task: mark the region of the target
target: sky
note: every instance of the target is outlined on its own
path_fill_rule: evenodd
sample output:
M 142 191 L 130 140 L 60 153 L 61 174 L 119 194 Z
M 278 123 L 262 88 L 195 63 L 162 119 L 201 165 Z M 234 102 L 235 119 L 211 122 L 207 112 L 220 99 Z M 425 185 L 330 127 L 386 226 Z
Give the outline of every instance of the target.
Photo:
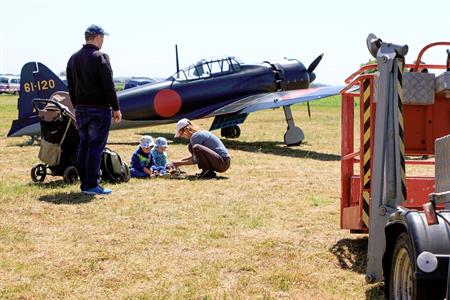
M 450 0 L 381 0 L 375 1 L 353 0 L 318 0 L 312 1 L 290 0 L 261 0 L 255 1 L 233 0 L 222 1 L 206 0 L 180 0 L 164 1 L 144 0 L 122 1 L 85 0 L 69 1 L 43 0 L 37 1 L 9 0 L 1 3 L 0 22 L 0 73 L 19 74 L 22 66 L 28 61 L 38 61 L 45 64 L 57 74 L 65 70 L 70 55 L 80 49 L 84 41 L 84 31 L 91 24 L 101 25 L 111 35 L 106 37 L 102 50 L 110 56 L 114 76 L 133 76 L 168 77 L 176 71 L 174 44 L 178 44 L 180 67 L 186 67 L 203 58 L 232 55 L 247 63 L 257 63 L 285 58 L 297 58 L 307 67 L 320 53 L 326 54 L 315 72 L 317 76 L 316 82 L 335 85 L 343 85 L 346 78 L 371 58 L 366 46 L 366 38 L 369 33 L 373 33 L 384 41 L 399 44 L 407 44 L 410 49 L 405 61 L 412 63 L 421 48 L 430 43 L 440 41 L 450 41 Z M 427 52 L 422 60 L 430 64 L 446 64 L 445 47 L 436 47 Z

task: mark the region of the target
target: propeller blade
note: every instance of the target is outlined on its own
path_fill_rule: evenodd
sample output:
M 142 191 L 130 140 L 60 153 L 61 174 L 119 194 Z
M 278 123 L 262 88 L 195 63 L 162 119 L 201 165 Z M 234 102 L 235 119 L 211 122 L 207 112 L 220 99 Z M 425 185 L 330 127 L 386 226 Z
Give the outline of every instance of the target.
M 309 74 L 310 73 L 311 74 L 315 69 L 318 65 L 322 59 L 324 54 L 323 53 L 317 57 L 309 66 L 307 70 Z
M 308 114 L 310 121 L 311 119 L 311 114 L 309 101 L 305 103 L 307 103 L 307 106 Z

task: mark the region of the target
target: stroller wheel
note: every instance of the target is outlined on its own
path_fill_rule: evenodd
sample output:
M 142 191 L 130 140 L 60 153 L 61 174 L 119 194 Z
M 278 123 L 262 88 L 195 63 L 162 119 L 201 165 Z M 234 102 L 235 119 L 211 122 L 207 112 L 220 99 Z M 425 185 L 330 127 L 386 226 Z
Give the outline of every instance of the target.
M 31 177 L 33 182 L 43 182 L 46 176 L 46 164 L 40 164 L 42 163 L 34 165 L 31 169 Z
M 73 166 L 69 166 L 64 170 L 63 177 L 65 183 L 71 184 L 75 183 L 78 179 L 78 173 L 77 169 Z

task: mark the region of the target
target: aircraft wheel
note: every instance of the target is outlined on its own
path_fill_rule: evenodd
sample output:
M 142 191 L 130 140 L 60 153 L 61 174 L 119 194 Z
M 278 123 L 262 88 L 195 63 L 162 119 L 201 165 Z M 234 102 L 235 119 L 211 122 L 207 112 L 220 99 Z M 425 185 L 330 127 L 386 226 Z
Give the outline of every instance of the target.
M 240 136 L 241 132 L 240 127 L 236 125 L 231 127 L 232 129 L 232 138 L 238 138 Z
M 420 280 L 415 278 L 414 274 L 416 255 L 408 235 L 407 233 L 401 233 L 397 239 L 393 254 L 393 258 L 391 268 L 389 290 L 389 299 L 393 300 L 402 299 L 413 299 L 417 300 L 424 299 L 442 299 L 445 295 L 437 295 L 441 289 L 445 293 L 445 288 L 440 289 L 436 287 L 437 282 L 434 280 Z
M 230 127 L 224 127 L 226 128 L 221 128 L 221 136 L 227 138 L 229 137 Z
M 63 177 L 65 183 L 71 184 L 75 183 L 78 179 L 79 175 L 77 169 L 73 166 L 69 166 L 64 170 Z
M 46 165 L 44 164 L 35 164 L 31 169 L 31 177 L 33 182 L 43 182 L 46 176 Z
M 233 125 L 235 126 L 226 127 L 221 129 L 221 136 L 227 138 L 238 138 L 240 135 L 241 131 L 239 126 L 237 125 Z
M 302 130 L 298 127 L 295 127 L 289 128 L 289 126 L 285 134 L 284 135 L 284 141 L 287 146 L 297 146 L 301 144 L 304 138 L 304 134 Z

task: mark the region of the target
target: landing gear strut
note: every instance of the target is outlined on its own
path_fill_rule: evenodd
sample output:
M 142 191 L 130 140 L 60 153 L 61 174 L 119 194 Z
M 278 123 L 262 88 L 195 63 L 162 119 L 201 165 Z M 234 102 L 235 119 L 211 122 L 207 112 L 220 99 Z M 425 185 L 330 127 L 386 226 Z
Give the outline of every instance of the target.
M 232 125 L 234 126 L 226 127 L 221 129 L 221 136 L 227 138 L 238 138 L 240 135 L 241 131 L 239 126 L 237 125 Z
M 40 136 L 36 135 L 32 135 L 34 136 L 30 136 L 30 141 L 29 139 L 26 143 L 26 145 L 33 145 L 35 141 L 39 141 L 40 140 Z
M 302 130 L 298 127 L 296 127 L 294 121 L 290 107 L 291 106 L 283 106 L 283 109 L 285 114 L 285 118 L 288 125 L 286 133 L 284 135 L 284 141 L 287 146 L 299 146 L 304 138 L 304 134 Z

